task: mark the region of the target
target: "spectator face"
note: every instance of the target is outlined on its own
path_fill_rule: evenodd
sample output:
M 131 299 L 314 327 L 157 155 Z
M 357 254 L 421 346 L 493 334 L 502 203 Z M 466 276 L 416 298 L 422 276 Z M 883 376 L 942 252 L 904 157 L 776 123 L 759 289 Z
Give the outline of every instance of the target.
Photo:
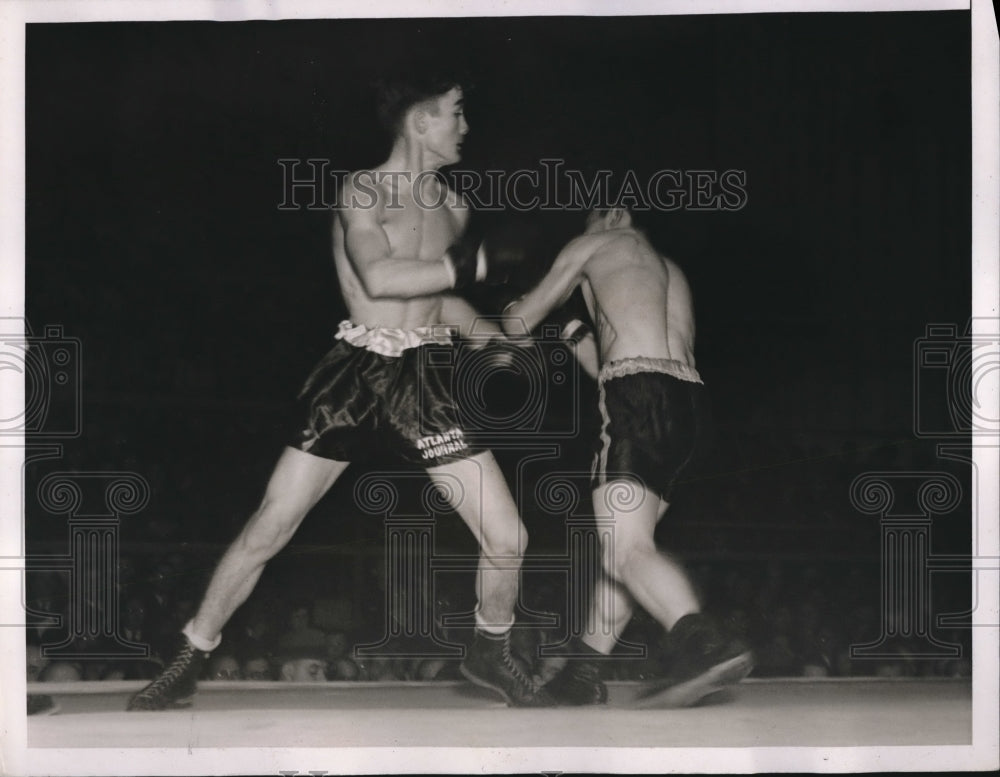
M 389 680 L 394 680 L 398 679 L 392 658 L 378 657 L 371 657 L 364 662 L 363 668 L 368 680 L 374 681 Z
M 327 659 L 331 661 L 344 657 L 346 654 L 348 647 L 346 635 L 340 632 L 335 632 L 327 635 L 326 640 L 326 649 Z
M 210 674 L 208 679 L 213 680 L 237 680 L 241 679 L 241 674 L 239 665 L 235 658 L 227 655 L 223 655 L 213 659 L 210 665 Z
M 40 679 L 45 682 L 74 682 L 82 680 L 81 670 L 74 664 L 66 662 L 57 662 L 49 665 L 41 674 Z
M 825 677 L 830 675 L 830 667 L 825 657 L 821 655 L 813 653 L 805 657 L 802 663 L 801 675 L 807 677 Z
M 131 629 L 141 629 L 145 618 L 145 608 L 142 602 L 136 598 L 130 598 L 127 602 L 123 615 L 123 619 L 125 627 Z
M 281 680 L 289 682 L 325 682 L 325 666 L 323 661 L 316 659 L 293 659 L 285 662 L 281 668 Z
M 36 645 L 28 645 L 26 649 L 26 676 L 28 682 L 37 681 L 49 662 L 49 660 L 43 656 L 40 646 Z
M 244 664 L 243 669 L 243 677 L 247 680 L 271 680 L 271 675 L 270 666 L 268 662 L 264 657 L 248 659 Z
M 352 661 L 343 657 L 330 665 L 331 679 L 344 680 L 358 680 L 360 673 L 358 666 Z

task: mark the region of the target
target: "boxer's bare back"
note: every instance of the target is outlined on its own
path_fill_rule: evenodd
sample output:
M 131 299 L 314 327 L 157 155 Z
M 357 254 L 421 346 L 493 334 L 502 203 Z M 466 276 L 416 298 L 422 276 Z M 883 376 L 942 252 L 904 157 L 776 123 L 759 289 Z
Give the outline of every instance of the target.
M 672 359 L 694 368 L 694 321 L 690 289 L 680 268 L 653 248 L 642 234 L 632 229 L 625 229 L 608 241 L 599 243 L 583 266 L 581 288 L 597 332 L 601 363 L 632 357 Z

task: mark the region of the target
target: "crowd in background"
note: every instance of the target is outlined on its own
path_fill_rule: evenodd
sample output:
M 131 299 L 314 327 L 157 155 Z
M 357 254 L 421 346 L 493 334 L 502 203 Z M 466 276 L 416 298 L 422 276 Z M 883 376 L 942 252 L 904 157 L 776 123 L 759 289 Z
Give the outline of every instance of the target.
M 205 669 L 203 680 L 340 681 L 395 681 L 457 679 L 460 648 L 471 636 L 471 579 L 446 580 L 421 596 L 428 618 L 402 615 L 409 591 L 386 592 L 383 560 L 373 547 L 366 570 L 365 594 L 316 585 L 317 575 L 344 560 L 335 556 L 295 561 L 295 573 L 265 581 L 231 621 Z M 958 677 L 971 675 L 970 629 L 957 626 L 933 626 L 927 635 L 899 625 L 901 613 L 888 611 L 880 596 L 879 568 L 840 562 L 814 563 L 770 561 L 733 563 L 699 562 L 689 568 L 706 608 L 751 644 L 757 657 L 753 677 Z M 86 635 L 68 639 L 72 621 L 66 576 L 57 572 L 29 574 L 28 604 L 34 623 L 28 629 L 28 671 L 30 680 L 48 681 L 148 679 L 157 675 L 179 629 L 193 613 L 212 560 L 206 555 L 173 553 L 153 558 L 122 557 L 119 567 L 117 637 Z M 542 682 L 557 663 L 558 648 L 568 629 L 568 593 L 558 579 L 525 573 L 525 600 L 531 603 L 516 625 L 515 646 Z M 669 675 L 670 635 L 639 609 L 604 672 L 607 680 L 648 680 Z M 962 589 L 940 586 L 933 600 L 934 612 L 961 614 Z M 95 602 L 86 602 L 88 623 L 111 624 Z M 121 655 L 121 644 L 148 646 L 148 656 Z M 878 643 L 877 655 L 852 655 L 852 649 Z M 37 614 L 61 615 L 61 624 Z M 418 621 L 434 625 L 421 630 Z
M 852 480 L 864 472 L 920 472 L 949 468 L 930 445 L 908 439 L 895 443 L 799 435 L 770 428 L 764 411 L 738 430 L 726 425 L 723 404 L 704 450 L 686 473 L 657 538 L 687 563 L 706 609 L 747 639 L 756 653 L 755 677 L 966 676 L 972 671 L 968 609 L 972 600 L 968 573 L 931 574 L 931 599 L 923 604 L 930 632 L 919 635 L 882 601 L 879 516 L 859 513 L 849 498 Z M 255 506 L 271 460 L 260 451 L 278 420 L 258 409 L 246 419 L 229 408 L 205 432 L 202 416 L 187 408 L 166 406 L 145 447 L 119 462 L 108 459 L 110 429 L 94 428 L 66 448 L 59 471 L 139 471 L 150 487 L 150 506 L 121 521 L 116 586 L 117 638 L 71 637 L 70 609 L 100 610 L 100 603 L 75 601 L 68 572 L 31 571 L 25 576 L 30 674 L 37 680 L 145 679 L 157 675 L 178 631 L 193 614 L 218 556 Z M 391 603 L 408 593 L 385 591 L 385 522 L 359 507 L 356 488 L 366 472 L 352 467 L 304 522 L 290 545 L 269 563 L 251 599 L 234 615 L 203 679 L 332 680 L 342 681 L 459 679 L 454 648 L 435 648 L 437 642 L 459 647 L 472 636 L 473 574 L 434 576 L 436 591 L 423 594 L 434 628 L 403 647 L 384 636 L 395 633 Z M 529 610 L 552 617 L 520 613 L 515 642 L 542 679 L 551 668 L 540 647 L 560 644 L 570 626 L 565 574 L 548 579 L 526 571 L 521 588 Z M 607 679 L 641 680 L 669 674 L 669 635 L 639 610 L 626 632 L 623 645 L 604 667 Z M 499 450 L 496 457 L 517 490 L 530 538 L 528 553 L 567 551 L 567 516 L 520 480 L 523 452 Z M 28 553 L 66 553 L 67 516 L 49 513 L 32 502 L 41 470 L 28 472 Z M 968 504 L 935 519 L 931 553 L 968 553 Z M 540 462 L 536 478 L 551 471 L 580 472 L 581 509 L 586 510 L 590 447 L 558 440 L 561 459 Z M 475 542 L 456 515 L 437 517 L 435 544 L 474 555 Z M 404 505 L 419 499 L 423 482 L 389 473 Z M 211 433 L 212 445 L 188 447 L 184 460 L 163 456 L 159 446 L 169 449 Z M 115 655 L 115 638 L 148 648 L 146 657 Z M 581 420 L 581 439 L 592 439 L 594 418 Z M 576 405 L 553 395 L 551 405 L 568 413 Z M 90 621 L 108 625 L 108 612 L 97 611 Z M 850 649 L 879 643 L 862 656 Z M 581 407 L 594 406 L 593 397 L 582 396 Z M 553 414 L 548 421 L 557 432 L 561 421 Z M 957 615 L 939 624 L 933 616 Z M 44 614 L 62 616 L 61 626 Z M 257 448 L 240 443 L 256 438 Z

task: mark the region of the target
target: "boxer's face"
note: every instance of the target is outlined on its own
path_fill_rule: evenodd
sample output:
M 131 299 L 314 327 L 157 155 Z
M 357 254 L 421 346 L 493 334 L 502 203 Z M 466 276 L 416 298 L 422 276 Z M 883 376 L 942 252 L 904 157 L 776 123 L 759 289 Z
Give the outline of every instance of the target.
M 426 148 L 443 165 L 452 164 L 461 160 L 461 146 L 469 127 L 464 114 L 463 91 L 457 87 L 437 98 L 432 108 L 423 112 L 422 121 L 423 135 Z

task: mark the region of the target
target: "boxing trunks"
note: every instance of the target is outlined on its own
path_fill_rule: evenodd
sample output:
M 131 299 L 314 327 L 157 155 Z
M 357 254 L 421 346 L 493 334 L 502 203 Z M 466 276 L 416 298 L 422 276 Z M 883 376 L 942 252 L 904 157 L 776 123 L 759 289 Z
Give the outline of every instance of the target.
M 592 486 L 596 487 L 618 479 L 636 479 L 662 498 L 666 498 L 675 479 L 692 457 L 698 439 L 701 396 L 703 385 L 697 371 L 685 364 L 674 360 L 638 357 L 612 361 L 603 366 L 599 374 L 599 406 L 602 424 L 592 470 Z
M 320 457 L 352 462 L 393 461 L 431 467 L 467 458 L 483 450 L 474 446 L 461 423 L 452 395 L 449 349 L 455 348 L 451 330 L 444 326 L 422 327 L 410 330 L 366 327 L 346 321 L 340 323 L 336 343 L 311 372 L 298 396 L 298 423 L 289 445 Z

